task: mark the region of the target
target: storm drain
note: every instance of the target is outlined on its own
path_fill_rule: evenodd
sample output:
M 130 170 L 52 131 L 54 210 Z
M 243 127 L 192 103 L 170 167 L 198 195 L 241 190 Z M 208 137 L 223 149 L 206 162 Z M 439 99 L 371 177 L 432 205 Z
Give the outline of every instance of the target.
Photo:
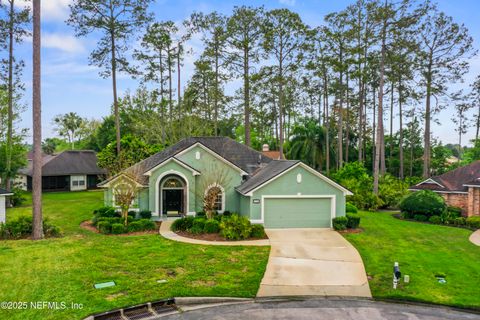
M 129 307 L 111 311 L 100 314 L 94 315 L 86 319 L 99 320 L 137 320 L 146 319 L 163 314 L 172 312 L 177 310 L 174 299 L 172 298 L 148 303 L 136 306 Z

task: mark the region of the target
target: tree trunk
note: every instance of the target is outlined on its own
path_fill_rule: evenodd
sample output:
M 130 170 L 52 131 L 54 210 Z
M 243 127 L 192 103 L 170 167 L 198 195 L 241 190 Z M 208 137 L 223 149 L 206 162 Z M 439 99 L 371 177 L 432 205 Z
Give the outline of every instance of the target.
M 244 50 L 244 69 L 243 73 L 244 81 L 244 116 L 245 138 L 245 145 L 250 146 L 251 145 L 250 122 L 250 93 L 249 84 L 250 86 L 249 77 L 249 52 L 247 46 Z M 280 137 L 282 134 L 282 127 L 280 122 Z M 281 118 L 281 112 L 280 115 Z
M 172 89 L 173 91 L 172 84 L 172 63 L 171 50 L 169 46 L 167 48 L 168 52 L 167 57 L 168 70 L 169 88 L 169 112 L 170 132 L 170 142 L 173 143 L 174 141 L 173 134 L 174 136 L 173 127 L 173 94 Z
M 218 109 L 219 89 L 219 59 L 218 54 L 219 56 L 218 47 L 219 45 L 217 40 L 215 40 L 215 85 L 214 106 L 214 136 L 218 136 Z M 217 39 L 217 35 L 215 35 L 215 39 Z
M 177 97 L 179 112 L 179 117 L 181 114 L 181 70 L 180 60 L 181 52 L 181 46 L 179 42 L 177 52 Z
M 383 104 L 385 63 L 386 49 L 386 22 L 384 22 L 382 30 L 381 60 L 380 61 L 380 75 L 378 95 L 377 128 L 377 137 L 374 164 L 374 183 L 373 190 L 375 194 L 378 194 L 379 186 L 379 179 L 380 175 L 385 168 L 384 159 L 384 143 L 383 120 Z
M 425 119 L 424 142 L 424 153 L 423 158 L 424 162 L 423 171 L 423 177 L 426 178 L 430 177 L 430 158 L 431 154 L 430 150 L 431 140 L 430 135 L 431 137 L 430 131 L 431 109 L 431 94 L 432 72 L 431 73 L 432 65 L 432 60 L 430 56 L 427 72 L 426 91 L 426 98 Z
M 479 103 L 477 116 L 476 123 L 476 129 L 475 140 L 478 140 L 479 138 L 480 122 L 480 105 Z
M 393 153 L 393 129 L 394 109 L 394 83 L 392 80 L 391 84 L 390 107 L 390 117 L 389 138 L 389 169 L 391 170 L 392 165 Z
M 349 138 L 350 130 L 350 110 L 349 89 L 349 76 L 348 71 L 347 69 L 346 76 L 346 122 L 345 143 L 345 162 L 348 163 L 349 161 L 349 148 L 350 142 Z
M 376 92 L 375 87 L 373 87 L 372 94 L 373 107 L 372 126 L 372 173 L 375 169 L 375 163 L 376 145 L 376 111 L 377 113 L 376 106 Z
M 41 0 L 33 0 L 33 73 L 32 90 L 33 128 L 33 167 L 32 184 L 33 224 L 32 239 L 37 240 L 44 238 L 43 229 L 42 204 L 42 153 L 41 144 L 42 140 L 41 127 L 41 48 L 41 35 L 40 10 Z
M 337 156 L 337 169 L 343 168 L 343 70 L 341 70 L 339 74 L 339 85 L 340 89 L 339 92 L 340 96 L 339 100 L 338 111 L 337 144 L 338 155 Z M 343 52 L 340 48 L 340 63 L 343 67 Z
M 9 46 L 8 63 L 8 106 L 6 148 L 5 180 L 5 188 L 10 192 L 11 186 L 11 174 L 12 176 L 11 167 L 12 156 L 13 140 L 13 87 L 13 62 L 14 28 L 14 0 L 10 0 L 9 19 L 9 32 L 9 41 L 8 48 Z M 8 204 L 11 202 L 7 202 L 7 206 L 11 206 Z
M 403 180 L 404 178 L 404 164 L 403 143 L 403 120 L 402 99 L 402 84 L 400 79 L 399 84 L 398 90 L 399 100 L 399 178 Z
M 117 155 L 119 155 L 121 151 L 120 141 L 121 137 L 120 132 L 120 127 L 119 110 L 117 94 L 116 68 L 116 57 L 115 40 L 114 31 L 112 30 L 110 31 L 111 43 L 111 61 L 112 83 L 114 108 L 114 112 L 116 132 L 116 147 Z
M 280 135 L 279 140 L 279 147 L 280 159 L 284 159 L 283 152 L 283 146 L 284 138 L 283 125 L 282 116 L 284 112 L 283 97 L 283 61 L 282 51 L 281 53 L 282 48 L 280 48 L 279 71 L 279 116 L 280 114 L 279 131 Z
M 326 131 L 325 137 L 326 167 L 326 174 L 329 175 L 330 165 L 330 145 L 329 132 L 330 134 L 329 127 L 329 113 L 328 92 L 328 84 L 327 82 L 328 80 L 325 74 L 324 77 L 324 102 L 325 110 L 324 114 L 325 120 L 325 133 Z

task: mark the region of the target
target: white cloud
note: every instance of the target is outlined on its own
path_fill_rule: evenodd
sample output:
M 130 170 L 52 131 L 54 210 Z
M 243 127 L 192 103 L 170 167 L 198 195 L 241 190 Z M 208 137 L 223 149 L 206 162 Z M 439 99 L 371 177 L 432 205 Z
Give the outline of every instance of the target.
M 295 6 L 296 0 L 279 0 L 279 3 L 289 6 Z
M 46 48 L 50 48 L 57 49 L 70 53 L 80 53 L 86 51 L 81 41 L 77 38 L 72 35 L 53 33 L 46 33 L 42 35 L 42 46 Z
M 69 9 L 68 5 L 73 2 L 71 0 L 45 0 L 41 2 L 41 9 L 42 19 L 49 20 L 59 20 L 63 21 L 67 18 L 69 13 Z M 31 7 L 31 1 L 22 0 L 18 0 L 15 2 L 15 6 L 20 7 L 24 7 L 26 6 Z

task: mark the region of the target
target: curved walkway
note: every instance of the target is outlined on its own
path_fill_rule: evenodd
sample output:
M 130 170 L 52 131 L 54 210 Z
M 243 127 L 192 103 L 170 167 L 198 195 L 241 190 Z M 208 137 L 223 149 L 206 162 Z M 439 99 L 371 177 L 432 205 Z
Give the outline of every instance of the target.
M 478 246 L 480 246 L 480 229 L 478 229 L 470 235 L 469 240 L 474 244 Z
M 161 236 L 170 240 L 187 243 L 193 244 L 206 245 L 231 246 L 269 246 L 271 242 L 267 239 L 261 240 L 232 241 L 212 241 L 200 240 L 191 238 L 183 237 L 170 230 L 171 224 L 172 226 L 173 221 L 163 221 L 160 227 L 159 232 Z

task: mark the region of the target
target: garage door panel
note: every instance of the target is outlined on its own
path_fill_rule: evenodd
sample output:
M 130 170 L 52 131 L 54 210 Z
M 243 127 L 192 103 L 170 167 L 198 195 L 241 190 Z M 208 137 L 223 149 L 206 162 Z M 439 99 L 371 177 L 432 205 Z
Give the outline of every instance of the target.
M 264 223 L 266 228 L 303 228 L 326 227 L 330 227 L 331 223 L 331 198 L 264 198 Z

